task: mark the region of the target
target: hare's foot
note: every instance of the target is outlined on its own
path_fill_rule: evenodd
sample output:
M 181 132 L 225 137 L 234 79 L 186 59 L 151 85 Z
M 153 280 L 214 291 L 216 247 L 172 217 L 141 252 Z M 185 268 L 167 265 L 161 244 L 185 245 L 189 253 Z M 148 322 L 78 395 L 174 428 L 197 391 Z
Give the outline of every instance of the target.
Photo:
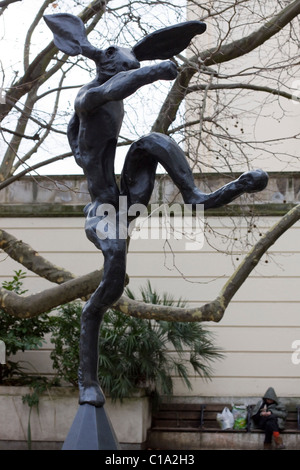
M 82 385 L 79 384 L 79 403 L 80 405 L 84 404 L 88 404 L 92 405 L 96 407 L 102 407 L 105 403 L 105 397 L 103 392 L 101 388 L 98 383 L 94 383 L 86 386 Z
M 261 191 L 268 185 L 268 174 L 261 170 L 253 170 L 242 174 L 239 178 L 223 186 L 214 192 L 206 194 L 194 187 L 190 190 L 183 192 L 182 193 L 186 204 L 191 204 L 195 207 L 202 204 L 205 210 L 224 206 L 230 203 L 243 194 L 248 193 L 253 193 Z
M 238 179 L 238 183 L 242 183 L 244 191 L 247 193 L 253 193 L 261 191 L 266 188 L 266 187 L 268 183 L 268 174 L 262 170 L 258 169 L 257 170 L 253 170 L 248 172 L 243 173 Z

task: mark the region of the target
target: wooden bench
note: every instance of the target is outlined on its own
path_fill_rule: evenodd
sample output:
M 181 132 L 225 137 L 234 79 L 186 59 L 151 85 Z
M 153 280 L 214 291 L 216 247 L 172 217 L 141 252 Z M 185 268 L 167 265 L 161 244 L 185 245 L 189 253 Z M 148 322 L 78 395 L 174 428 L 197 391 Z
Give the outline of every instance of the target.
M 222 430 L 217 420 L 217 415 L 221 413 L 224 407 L 228 407 L 230 411 L 232 408 L 232 406 L 228 404 L 213 403 L 209 404 L 203 404 L 203 421 L 201 427 L 202 431 L 209 432 L 246 432 L 250 430 L 249 407 L 246 408 L 247 418 L 246 423 L 246 427 L 241 429 L 230 429 Z
M 203 404 L 187 403 L 164 403 L 160 405 L 158 410 L 153 413 L 152 418 L 152 424 L 151 429 L 158 431 L 171 431 L 190 432 L 194 431 L 203 432 L 244 432 L 262 432 L 261 430 L 252 427 L 250 418 L 252 408 L 256 405 L 249 405 L 247 408 L 247 423 L 245 429 L 238 429 L 222 430 L 217 420 L 217 414 L 221 412 L 226 405 L 231 411 L 231 405 L 216 403 Z M 300 405 L 287 407 L 288 413 L 284 433 L 300 433 Z
M 159 405 L 159 409 L 152 414 L 152 424 L 151 428 L 163 431 L 189 431 L 200 430 L 203 419 L 203 413 L 204 409 L 202 404 L 186 403 L 164 403 Z

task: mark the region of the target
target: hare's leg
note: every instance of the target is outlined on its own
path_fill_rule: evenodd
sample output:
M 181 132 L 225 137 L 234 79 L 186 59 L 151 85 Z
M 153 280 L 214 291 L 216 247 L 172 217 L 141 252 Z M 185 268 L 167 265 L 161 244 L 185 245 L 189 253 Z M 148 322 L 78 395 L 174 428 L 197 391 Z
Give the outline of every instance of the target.
M 121 176 L 121 195 L 127 196 L 128 200 L 128 206 L 135 204 L 142 204 L 146 206 L 149 202 L 154 187 L 157 164 L 157 160 L 153 154 L 149 151 L 148 147 L 144 145 L 142 138 L 136 142 L 132 144 L 127 154 Z
M 142 189 L 144 184 L 147 193 L 147 197 L 149 197 L 150 188 L 154 186 L 154 182 L 151 179 L 151 184 L 146 181 L 147 173 L 148 169 L 154 167 L 153 162 L 155 161 L 164 167 L 180 191 L 186 204 L 204 204 L 204 210 L 223 206 L 231 202 L 242 194 L 255 192 L 263 190 L 266 186 L 268 181 L 268 175 L 261 170 L 250 171 L 241 175 L 239 178 L 229 183 L 212 193 L 205 193 L 200 191 L 195 185 L 194 178 L 183 151 L 174 140 L 163 134 L 157 133 L 153 133 L 142 138 L 132 145 L 131 149 L 126 158 L 122 177 L 127 193 L 133 195 L 142 194 Z M 144 177 L 140 182 L 139 178 L 141 173 Z M 139 163 L 139 155 L 142 157 Z M 152 179 L 153 174 L 150 171 Z
M 82 313 L 81 323 L 80 346 L 79 387 L 79 404 L 87 403 L 99 407 L 105 403 L 105 398 L 100 386 L 98 379 L 98 356 L 99 352 L 98 347 L 100 326 L 104 315 L 108 308 L 113 305 L 123 293 L 125 283 L 126 265 L 126 239 L 107 239 L 99 241 L 104 257 L 104 268 L 102 280 L 99 286 L 84 306 Z

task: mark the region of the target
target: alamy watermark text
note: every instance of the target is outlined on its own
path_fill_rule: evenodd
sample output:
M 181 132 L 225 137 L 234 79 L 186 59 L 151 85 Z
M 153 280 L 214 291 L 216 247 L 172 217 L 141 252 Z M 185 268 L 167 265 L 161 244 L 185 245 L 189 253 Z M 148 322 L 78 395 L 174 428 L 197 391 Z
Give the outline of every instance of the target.
M 95 232 L 99 240 L 112 239 L 127 239 L 129 235 L 133 239 L 174 239 L 179 240 L 184 239 L 186 243 L 186 249 L 199 249 L 203 247 L 204 239 L 204 208 L 202 204 L 193 205 L 175 203 L 171 205 L 165 204 L 152 204 L 149 208 L 141 204 L 135 204 L 127 206 L 127 196 L 120 196 L 117 209 L 112 204 L 102 203 L 92 209 L 88 214 L 87 219 L 94 222 Z

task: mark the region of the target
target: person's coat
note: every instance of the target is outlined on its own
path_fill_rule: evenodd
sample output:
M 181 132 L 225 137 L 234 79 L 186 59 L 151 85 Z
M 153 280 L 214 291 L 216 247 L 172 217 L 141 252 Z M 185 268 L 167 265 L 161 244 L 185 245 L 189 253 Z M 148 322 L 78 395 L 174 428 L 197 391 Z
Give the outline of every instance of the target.
M 278 425 L 281 430 L 283 430 L 285 426 L 285 422 L 287 415 L 287 411 L 285 406 L 281 403 L 276 394 L 274 388 L 269 387 L 264 395 L 261 400 L 259 400 L 252 411 L 251 417 L 255 416 L 258 412 L 262 406 L 267 405 L 267 411 L 271 411 L 272 414 L 277 417 L 278 421 Z M 274 401 L 274 403 L 268 404 L 266 403 L 266 399 L 270 399 Z

